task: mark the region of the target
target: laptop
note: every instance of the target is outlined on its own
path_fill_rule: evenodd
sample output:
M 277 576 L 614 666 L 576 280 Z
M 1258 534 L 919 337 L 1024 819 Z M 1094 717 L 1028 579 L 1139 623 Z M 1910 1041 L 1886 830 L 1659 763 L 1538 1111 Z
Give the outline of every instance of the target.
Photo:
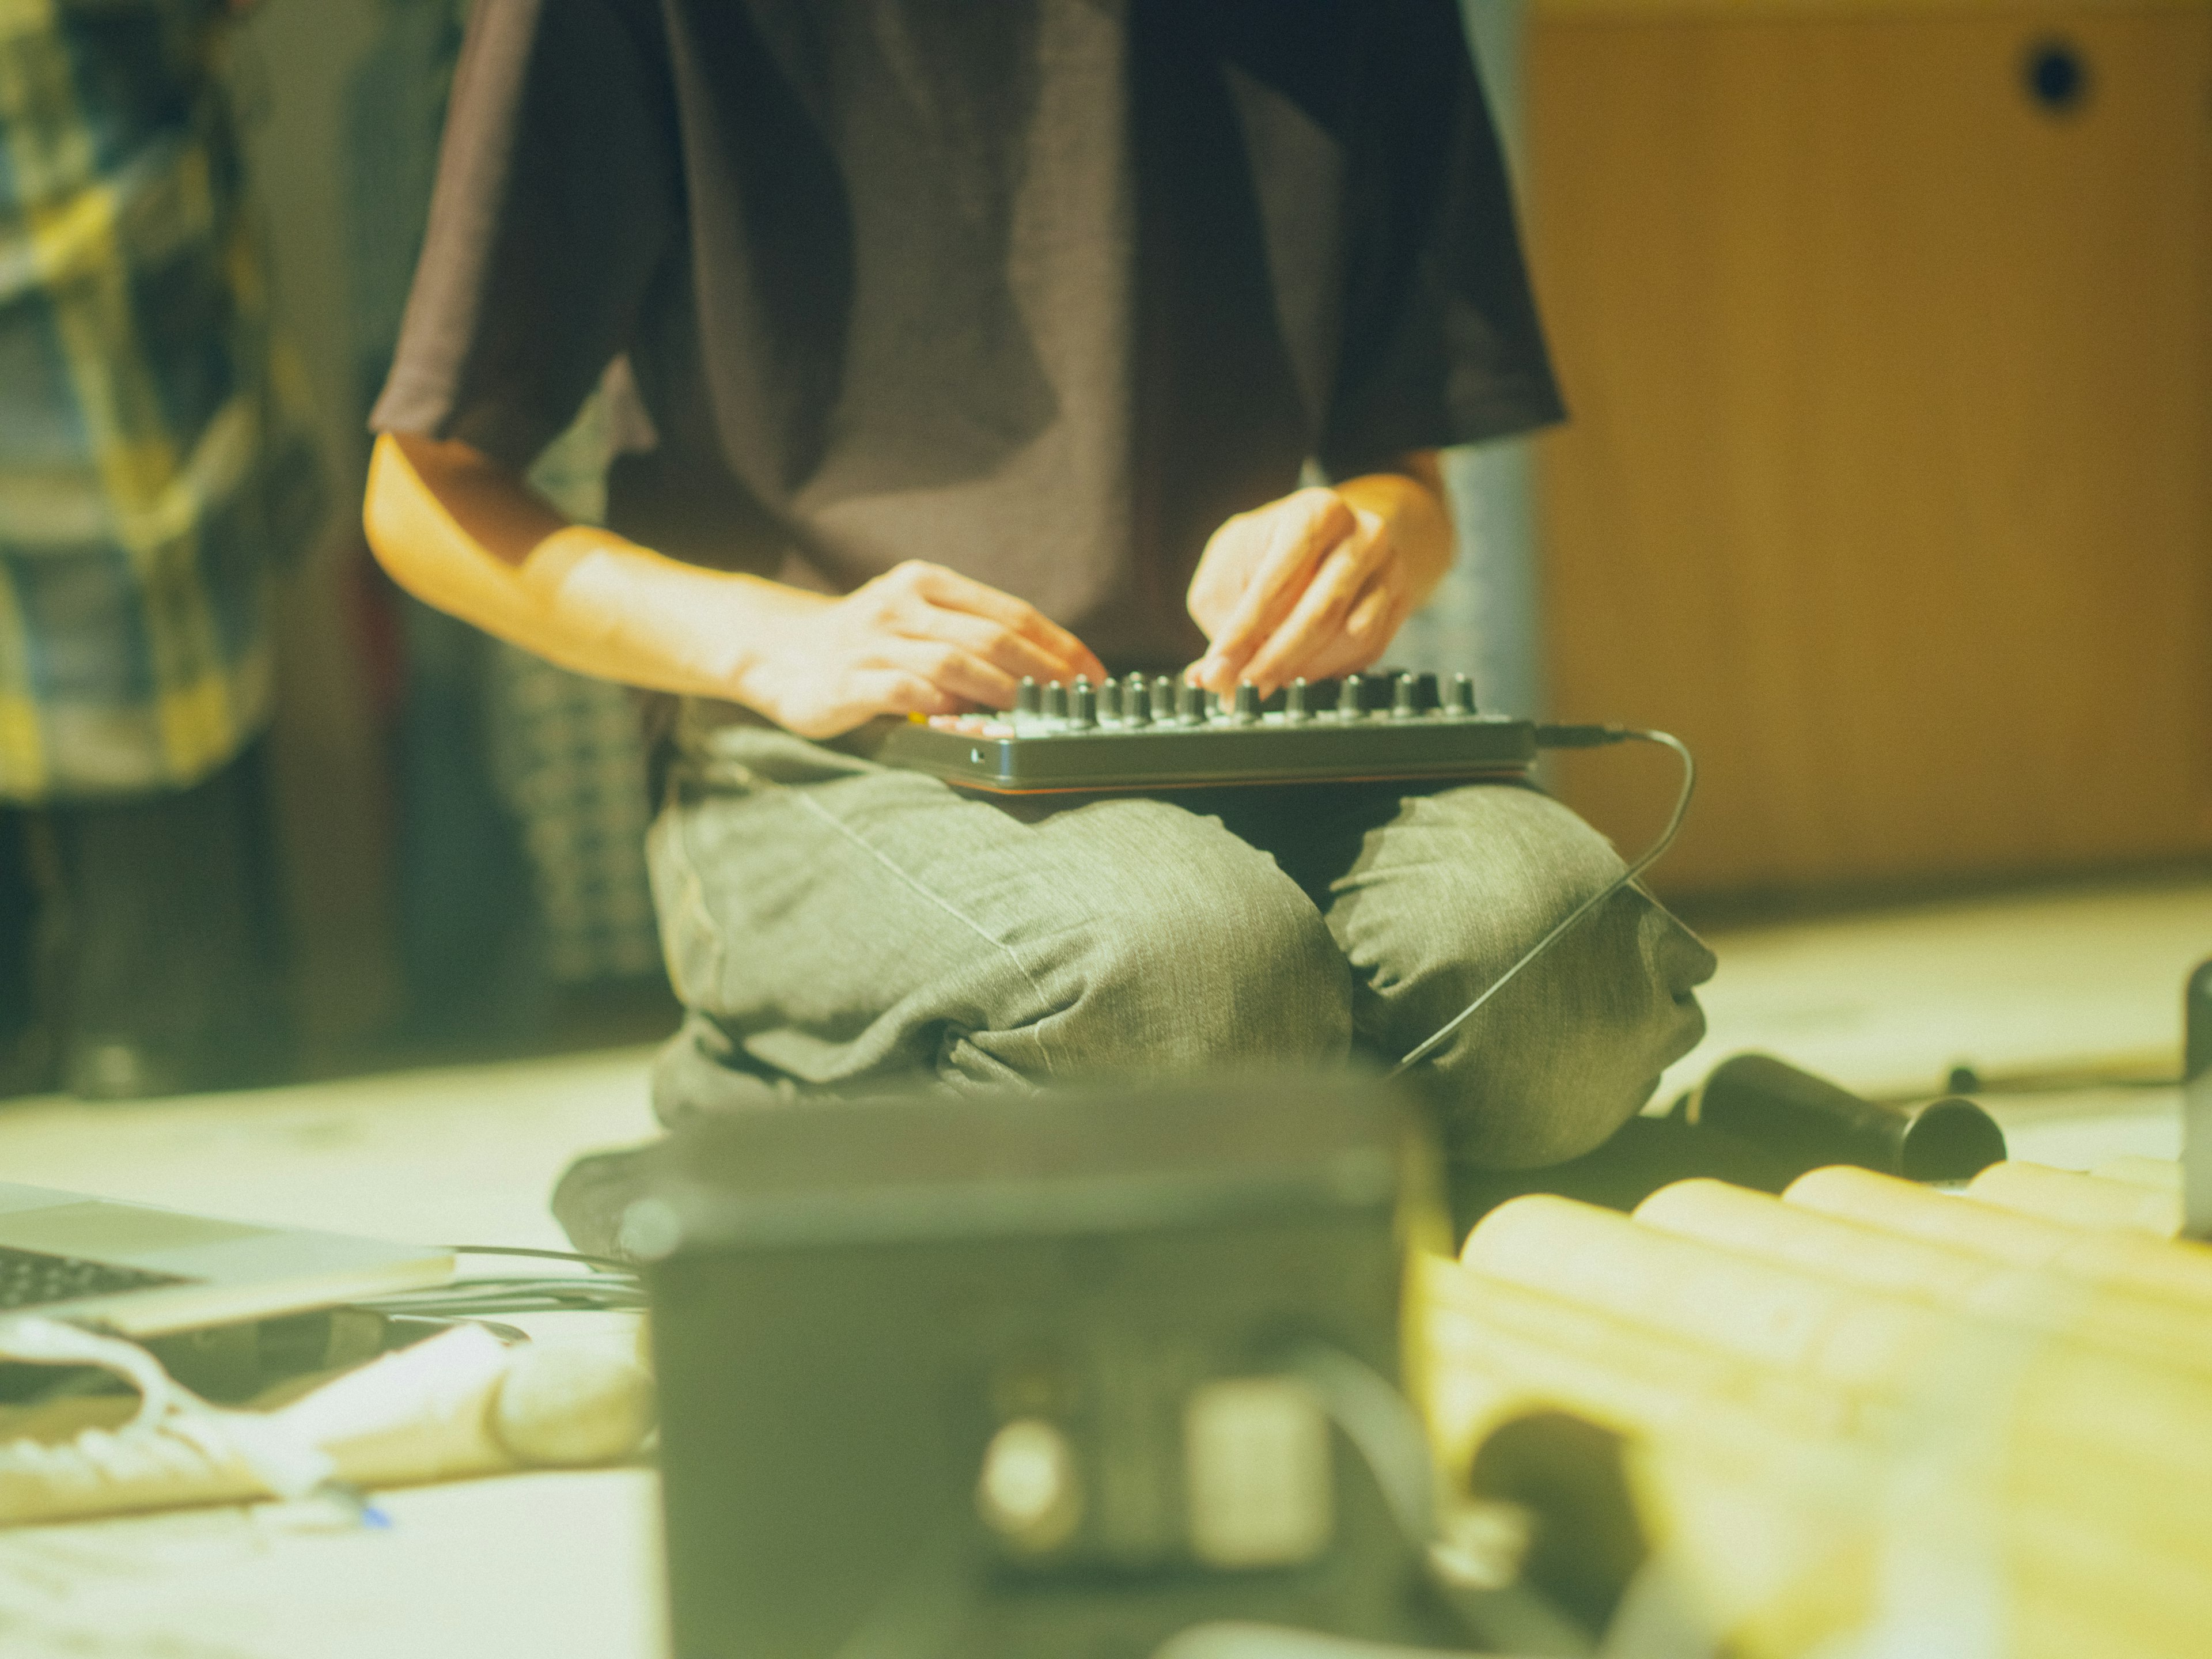
M 454 1257 L 449 1250 L 222 1219 L 56 1189 L 0 1182 L 0 1322 L 15 1314 L 34 1314 L 140 1337 L 268 1317 L 374 1297 L 446 1282 L 453 1274 Z

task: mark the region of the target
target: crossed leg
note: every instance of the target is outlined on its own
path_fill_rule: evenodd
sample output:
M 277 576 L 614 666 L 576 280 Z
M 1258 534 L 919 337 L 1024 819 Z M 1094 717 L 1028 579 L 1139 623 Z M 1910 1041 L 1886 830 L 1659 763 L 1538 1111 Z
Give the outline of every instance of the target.
M 1182 801 L 1117 797 L 1014 812 L 770 729 L 730 725 L 689 747 L 652 838 L 655 890 L 672 978 L 690 1015 L 656 1068 L 655 1105 L 665 1120 L 821 1090 L 850 1093 L 924 1078 L 960 1090 L 1121 1075 L 1182 1075 L 1404 1054 L 1463 1007 L 1569 908 L 1620 872 L 1612 848 L 1569 811 L 1531 789 L 1480 785 L 1401 798 L 1388 791 L 1222 792 Z M 1600 908 L 1425 1062 L 1455 1160 L 1498 1168 L 1556 1161 L 1594 1146 L 1641 1104 L 1662 1067 L 1696 1042 L 1703 1023 L 1691 989 L 1711 973 L 1711 953 L 1655 902 L 1632 888 Z

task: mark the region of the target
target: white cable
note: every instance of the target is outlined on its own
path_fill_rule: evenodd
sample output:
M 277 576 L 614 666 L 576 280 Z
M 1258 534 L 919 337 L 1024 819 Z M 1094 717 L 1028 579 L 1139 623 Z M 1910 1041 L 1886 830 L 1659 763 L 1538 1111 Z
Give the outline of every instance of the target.
M 1539 746 L 1597 746 L 1597 742 L 1644 741 L 1665 746 L 1678 755 L 1684 767 L 1683 781 L 1670 820 L 1652 846 L 1608 884 L 1582 902 L 1477 996 L 1465 1009 L 1399 1060 L 1388 1074 L 1395 1078 L 1430 1054 L 1509 983 L 1589 914 L 1633 882 L 1669 848 L 1686 817 L 1696 783 L 1696 764 L 1691 751 L 1680 740 L 1664 732 L 1636 728 L 1565 728 L 1578 731 L 1604 730 L 1606 737 L 1589 743 L 1542 744 Z

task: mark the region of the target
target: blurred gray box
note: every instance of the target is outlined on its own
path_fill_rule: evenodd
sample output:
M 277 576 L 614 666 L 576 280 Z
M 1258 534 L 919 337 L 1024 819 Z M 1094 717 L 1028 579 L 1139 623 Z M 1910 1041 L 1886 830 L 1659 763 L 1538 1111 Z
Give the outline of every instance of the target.
M 1037 1096 L 811 1103 L 702 1125 L 666 1144 L 624 1237 L 650 1261 L 674 1651 L 683 1659 L 1135 1659 L 1201 1620 L 1251 1619 L 1379 1640 L 1449 1637 L 1421 1592 L 1417 1560 L 1367 1465 L 1334 1420 L 1342 1412 L 1301 1378 L 1291 1356 L 1321 1352 L 1395 1383 L 1407 1238 L 1437 1214 L 1425 1141 L 1409 1102 L 1375 1079 L 1304 1076 L 1172 1089 L 1103 1088 Z
M 2183 1104 L 2183 1236 L 2197 1240 L 2212 1239 L 2212 959 L 2198 964 L 2185 984 Z

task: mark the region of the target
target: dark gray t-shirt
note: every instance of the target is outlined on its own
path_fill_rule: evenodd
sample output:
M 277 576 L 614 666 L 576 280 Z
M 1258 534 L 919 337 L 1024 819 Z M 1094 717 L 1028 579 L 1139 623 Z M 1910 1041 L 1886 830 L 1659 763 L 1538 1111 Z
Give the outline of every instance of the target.
M 376 428 L 462 439 L 520 468 L 566 424 L 613 362 L 640 446 L 618 458 L 609 487 L 614 527 L 675 557 L 845 591 L 907 557 L 929 557 L 1021 595 L 1073 629 L 1112 664 L 1179 666 L 1201 643 L 1182 606 L 1195 557 L 1223 518 L 1290 491 L 1309 458 L 1340 477 L 1387 464 L 1406 451 L 1488 439 L 1549 422 L 1560 412 L 1521 258 L 1498 150 L 1451 0 L 477 0 L 457 77 L 430 228 Z

